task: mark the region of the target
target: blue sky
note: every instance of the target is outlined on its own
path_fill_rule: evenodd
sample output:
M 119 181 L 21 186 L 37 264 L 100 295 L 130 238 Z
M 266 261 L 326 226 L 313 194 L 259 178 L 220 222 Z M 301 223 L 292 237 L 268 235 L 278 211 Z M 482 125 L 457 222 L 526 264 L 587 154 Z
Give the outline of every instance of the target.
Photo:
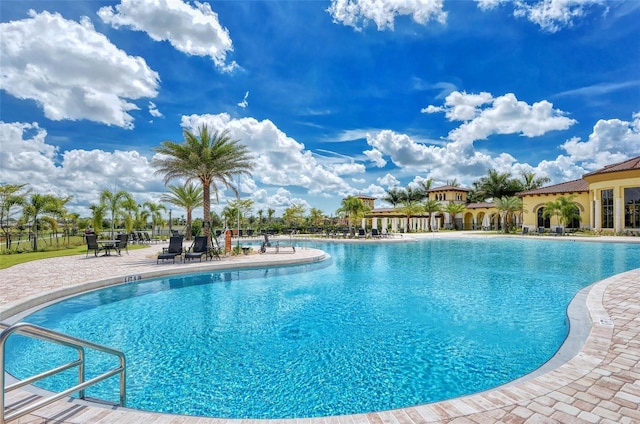
M 466 188 L 492 168 L 518 176 L 523 170 L 550 177 L 553 183 L 579 178 L 585 173 L 640 154 L 640 5 L 639 1 L 561 0 L 516 1 L 500 0 L 423 0 L 245 1 L 185 2 L 176 0 L 72 1 L 8 1 L 0 2 L 0 183 L 29 183 L 33 191 L 73 197 L 69 208 L 86 216 L 102 189 L 127 189 L 140 202 L 157 200 L 166 189 L 152 168 L 153 148 L 165 140 L 181 141 L 183 128 L 194 129 L 203 123 L 220 130 L 228 129 L 232 136 L 248 146 L 256 160 L 253 175 L 240 180 L 242 198 L 254 199 L 254 211 L 275 208 L 277 215 L 294 203 L 333 214 L 346 194 L 359 194 L 382 197 L 391 186 L 405 187 L 431 177 L 437 187 L 455 179 Z M 234 195 L 222 192 L 217 211 Z

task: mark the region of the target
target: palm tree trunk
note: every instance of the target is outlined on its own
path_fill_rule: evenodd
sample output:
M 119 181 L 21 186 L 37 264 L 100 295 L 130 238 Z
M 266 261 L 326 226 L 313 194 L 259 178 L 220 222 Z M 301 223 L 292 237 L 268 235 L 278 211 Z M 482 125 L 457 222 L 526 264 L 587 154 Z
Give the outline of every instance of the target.
M 203 187 L 203 212 L 204 230 L 204 234 L 209 238 L 211 234 L 210 227 L 211 222 L 210 221 L 210 181 L 202 181 Z

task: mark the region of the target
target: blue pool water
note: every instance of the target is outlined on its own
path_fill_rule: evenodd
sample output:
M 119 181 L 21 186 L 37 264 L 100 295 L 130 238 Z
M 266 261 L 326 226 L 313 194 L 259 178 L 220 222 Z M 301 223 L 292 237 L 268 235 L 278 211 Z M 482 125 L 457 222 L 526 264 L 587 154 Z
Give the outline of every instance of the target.
M 312 244 L 330 253 L 332 260 L 310 265 L 241 271 L 219 271 L 142 281 L 84 294 L 40 310 L 24 320 L 124 350 L 128 363 L 128 407 L 192 415 L 241 418 L 291 418 L 361 413 L 427 403 L 489 389 L 533 371 L 554 355 L 568 333 L 566 306 L 581 288 L 611 275 L 640 267 L 640 245 L 544 241 L 532 238 L 523 240 L 495 239 L 444 240 L 432 239 L 403 244 Z M 22 378 L 72 358 L 67 351 L 44 351 L 39 343 L 12 335 L 7 348 L 8 370 Z M 117 378 L 88 390 L 88 395 L 118 400 Z M 114 360 L 91 353 L 88 370 L 115 366 Z M 54 389 L 74 381 L 75 373 L 71 372 L 42 386 Z

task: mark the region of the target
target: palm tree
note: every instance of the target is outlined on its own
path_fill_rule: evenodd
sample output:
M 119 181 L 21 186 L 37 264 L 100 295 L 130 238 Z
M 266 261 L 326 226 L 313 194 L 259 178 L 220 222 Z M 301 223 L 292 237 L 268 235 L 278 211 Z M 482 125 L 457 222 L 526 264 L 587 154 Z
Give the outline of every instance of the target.
M 575 219 L 581 220 L 580 219 L 578 204 L 573 200 L 576 195 L 572 195 L 568 197 L 560 196 L 554 201 L 547 202 L 544 207 L 543 217 L 547 218 L 555 214 L 559 225 L 565 226 L 572 222 Z
M 12 227 L 10 224 L 11 217 L 13 214 L 12 209 L 16 208 L 20 208 L 24 206 L 26 202 L 26 195 L 29 193 L 19 193 L 27 184 L 4 184 L 4 183 L 0 185 L 0 227 L 1 227 L 5 237 L 5 245 L 8 250 L 11 246 L 11 239 L 10 234 Z
M 421 181 L 419 182 L 421 191 L 423 191 L 426 197 L 428 197 L 428 192 L 432 187 L 434 181 L 433 178 L 429 178 Z
M 128 201 L 132 201 L 132 197 L 130 193 L 122 190 L 117 192 L 112 192 L 106 189 L 100 193 L 100 203 L 106 206 L 106 210 L 110 212 L 111 216 L 111 230 L 110 239 L 114 237 L 115 222 L 121 212 L 123 208 L 123 204 Z
M 429 231 L 433 231 L 432 224 L 432 215 L 437 212 L 439 212 L 442 210 L 442 206 L 440 202 L 434 199 L 429 199 L 431 200 L 426 200 L 424 204 L 423 203 L 423 208 L 424 212 L 428 214 L 429 218 Z
M 523 213 L 523 199 L 517 196 L 512 196 L 506 197 L 506 196 L 495 200 L 496 206 L 498 211 L 502 213 L 504 226 L 504 234 L 508 233 L 511 226 L 512 220 L 516 213 Z
M 130 233 L 136 226 L 139 230 L 141 227 L 140 205 L 133 199 L 134 198 L 130 196 L 122 200 L 119 205 L 120 212 L 124 212 L 123 217 L 125 232 Z
M 151 218 L 152 226 L 152 230 L 151 234 L 154 235 L 154 231 L 157 226 L 161 225 L 162 219 L 162 215 L 161 211 L 166 211 L 166 207 L 162 204 L 158 204 L 148 201 L 143 203 L 143 207 L 147 210 Z
M 89 206 L 92 212 L 92 224 L 95 234 L 99 235 L 101 231 L 104 220 L 106 215 L 107 209 L 106 205 L 103 204 L 97 205 L 94 204 Z
M 449 214 L 450 219 L 453 229 L 457 229 L 455 227 L 455 216 L 460 213 L 466 210 L 466 206 L 464 204 L 451 201 L 443 208 L 443 211 Z
M 37 251 L 38 247 L 38 228 L 37 223 L 39 214 L 55 214 L 59 212 L 60 206 L 60 199 L 52 195 L 33 194 L 28 202 L 25 204 L 23 209 L 25 217 L 31 220 L 34 238 L 33 239 L 33 251 Z
M 534 190 L 541 187 L 545 184 L 549 183 L 552 180 L 548 177 L 536 177 L 535 173 L 526 171 L 521 172 L 522 182 L 521 180 L 522 187 L 522 191 Z
M 402 205 L 399 209 L 407 218 L 405 229 L 406 233 L 410 232 L 410 221 L 411 217 L 419 215 L 424 213 L 424 206 L 417 201 L 408 198 L 403 201 Z
M 203 206 L 203 191 L 202 187 L 192 184 L 188 184 L 184 186 L 169 185 L 170 194 L 163 194 L 160 199 L 161 201 L 169 203 L 186 210 L 186 225 L 186 239 L 191 241 L 192 235 L 191 229 L 192 223 L 192 215 L 195 208 Z
M 343 199 L 342 199 L 340 208 L 335 212 L 339 215 L 347 218 L 349 227 L 350 234 L 354 235 L 353 228 L 353 222 L 357 219 L 361 218 L 368 212 L 370 208 L 362 202 L 362 200 L 356 197 L 350 195 Z
M 391 204 L 394 209 L 398 204 L 400 204 L 403 197 L 403 190 L 395 187 L 387 190 L 387 194 L 386 196 L 382 198 L 382 200 Z
M 154 151 L 162 156 L 153 159 L 152 164 L 156 169 L 156 174 L 164 174 L 165 185 L 175 178 L 185 178 L 187 184 L 195 180 L 201 181 L 203 191 L 203 217 L 208 220 L 210 215 L 211 199 L 211 189 L 216 195 L 216 202 L 218 198 L 218 183 L 238 194 L 238 189 L 232 185 L 233 177 L 245 174 L 249 175 L 253 167 L 250 155 L 246 146 L 238 144 L 240 142 L 231 138 L 228 131 L 209 133 L 207 125 L 202 125 L 198 130 L 197 135 L 186 129 L 183 132 L 184 142 L 164 141 Z M 210 236 L 210 221 L 205 221 L 204 226 L 205 235 Z
M 500 173 L 493 169 L 489 169 L 487 176 L 482 178 L 474 184 L 476 191 L 473 196 L 475 201 L 486 200 L 490 198 L 495 199 L 512 196 L 523 190 L 522 184 L 519 180 L 512 178 L 510 173 Z

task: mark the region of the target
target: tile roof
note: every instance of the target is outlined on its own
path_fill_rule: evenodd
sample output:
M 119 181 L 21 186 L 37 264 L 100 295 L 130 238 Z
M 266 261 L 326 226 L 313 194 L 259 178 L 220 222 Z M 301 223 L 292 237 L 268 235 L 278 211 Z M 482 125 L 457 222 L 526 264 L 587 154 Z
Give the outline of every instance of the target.
M 431 192 L 442 191 L 458 191 L 469 192 L 470 190 L 466 188 L 449 185 L 439 187 L 428 190 L 427 189 L 427 193 Z
M 624 171 L 629 170 L 640 169 L 640 156 L 633 158 L 620 162 L 614 164 L 608 165 L 598 170 L 583 175 L 583 177 L 613 172 Z
M 586 180 L 582 179 L 578 179 L 558 184 L 540 188 L 532 190 L 524 191 L 516 194 L 520 196 L 529 195 L 556 194 L 561 193 L 584 192 L 588 192 L 588 184 Z
M 466 208 L 468 209 L 485 208 L 491 208 L 496 206 L 495 203 L 491 202 L 474 202 L 466 204 Z

